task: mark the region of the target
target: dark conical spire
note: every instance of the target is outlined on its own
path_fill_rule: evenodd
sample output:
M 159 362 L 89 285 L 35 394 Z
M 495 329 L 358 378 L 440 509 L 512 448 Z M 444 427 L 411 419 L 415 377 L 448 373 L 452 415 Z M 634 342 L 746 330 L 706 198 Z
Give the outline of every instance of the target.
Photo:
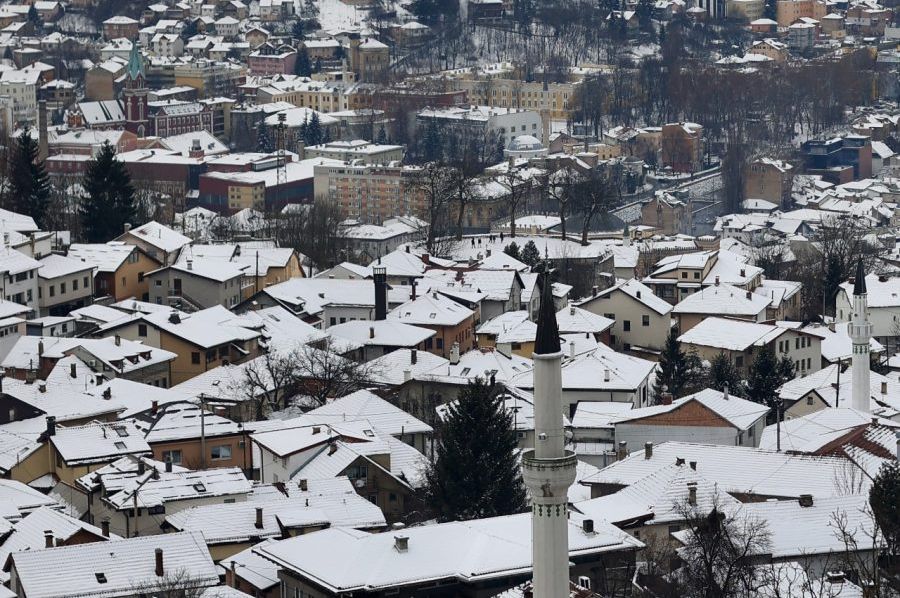
M 537 323 L 537 330 L 534 350 L 534 354 L 548 354 L 560 352 L 559 334 L 550 278 L 549 273 L 545 271 L 541 278 L 542 283 L 541 298 Z
M 866 288 L 864 268 L 862 259 L 859 259 L 857 266 L 856 275 L 854 283 L 854 289 L 853 293 L 855 296 L 867 294 Z

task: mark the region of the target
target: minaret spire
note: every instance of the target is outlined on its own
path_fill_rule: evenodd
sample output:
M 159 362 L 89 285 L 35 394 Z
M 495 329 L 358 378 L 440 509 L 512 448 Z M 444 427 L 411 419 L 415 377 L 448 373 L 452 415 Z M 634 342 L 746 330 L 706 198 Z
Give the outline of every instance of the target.
M 851 406 L 855 409 L 869 413 L 871 392 L 870 381 L 870 343 L 873 327 L 868 319 L 867 300 L 867 293 L 863 263 L 861 258 L 857 265 L 856 276 L 854 282 L 852 319 L 848 327 L 848 332 L 852 342 L 852 393 Z
M 560 598 L 569 595 L 568 505 L 567 490 L 576 478 L 576 457 L 573 451 L 565 449 L 561 388 L 561 363 L 563 354 L 560 348 L 558 328 L 549 273 L 545 272 L 542 278 L 542 288 L 533 361 L 535 426 L 535 448 L 524 451 L 522 459 L 523 477 L 532 500 L 533 598 Z

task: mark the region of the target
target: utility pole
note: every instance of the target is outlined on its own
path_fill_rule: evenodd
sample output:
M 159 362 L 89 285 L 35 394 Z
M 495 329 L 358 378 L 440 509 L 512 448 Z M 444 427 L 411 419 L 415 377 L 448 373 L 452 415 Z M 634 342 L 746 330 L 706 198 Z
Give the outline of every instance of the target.
M 783 398 L 778 398 L 776 402 L 776 424 L 777 446 L 777 452 L 781 452 L 781 424 L 783 405 Z
M 201 440 L 201 469 L 206 469 L 206 447 L 205 424 L 205 418 L 204 399 L 202 395 L 199 397 L 200 405 Z

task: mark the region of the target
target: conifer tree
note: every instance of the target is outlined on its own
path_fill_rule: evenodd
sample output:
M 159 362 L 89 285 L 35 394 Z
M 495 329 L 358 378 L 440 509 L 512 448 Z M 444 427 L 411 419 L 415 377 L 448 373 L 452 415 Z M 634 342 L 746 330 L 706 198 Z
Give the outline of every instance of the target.
M 108 241 L 121 234 L 125 223 L 138 224 L 134 222 L 136 216 L 135 193 L 128 170 L 122 162 L 116 159 L 116 149 L 106 141 L 95 158 L 89 161 L 83 184 L 87 197 L 83 200 L 80 208 L 84 237 L 87 242 L 95 243 Z
M 517 260 L 522 261 L 518 245 L 514 242 L 511 242 L 509 245 L 505 246 L 503 252 Z
M 32 137 L 30 130 L 26 127 L 16 139 L 13 150 L 9 167 L 9 187 L 12 209 L 17 212 L 32 216 L 39 227 L 43 226 L 50 198 L 50 184 L 43 162 L 39 160 L 39 150 L 37 141 Z
M 303 138 L 306 146 L 313 146 L 323 143 L 323 132 L 318 112 L 313 111 L 312 115 L 307 123 L 303 132 Z
M 707 387 L 720 391 L 724 391 L 727 386 L 730 394 L 737 396 L 743 396 L 744 390 L 739 374 L 727 355 L 720 353 L 712 359 L 707 375 Z
M 656 378 L 654 392 L 657 398 L 662 394 L 664 385 L 674 398 L 679 398 L 688 394 L 687 390 L 690 386 L 690 379 L 695 373 L 697 368 L 695 362 L 697 357 L 686 354 L 682 349 L 678 340 L 679 333 L 677 328 L 671 328 L 668 335 L 664 346 L 661 352 L 659 362 L 659 368 Z
M 779 360 L 772 348 L 767 346 L 758 351 L 749 369 L 747 379 L 747 398 L 755 402 L 766 405 L 774 410 L 776 406 L 777 389 L 787 381 L 793 378 L 794 374 L 793 362 L 785 356 Z
M 888 557 L 895 563 L 900 557 L 900 497 L 900 462 L 894 461 L 883 465 L 876 476 L 869 493 L 869 503 L 876 522 L 880 528 L 886 542 Z
M 520 253 L 520 260 L 527 265 L 533 267 L 538 264 L 541 260 L 540 252 L 533 240 L 529 240 L 524 246 Z
M 272 153 L 275 149 L 268 128 L 264 122 L 260 122 L 257 127 L 257 151 L 263 153 Z
M 449 407 L 447 416 L 441 427 L 441 438 L 435 452 L 435 458 L 426 471 L 425 499 L 439 521 L 465 520 L 518 513 L 526 510 L 526 493 L 516 455 L 517 441 L 511 414 L 505 410 L 502 400 L 495 387 L 478 378 L 467 386 L 460 394 L 457 402 Z
M 312 75 L 312 66 L 308 51 L 304 45 L 300 50 L 295 63 L 295 74 L 299 76 L 308 77 Z
M 429 119 L 422 140 L 422 158 L 424 162 L 439 162 L 443 157 L 443 145 L 440 131 L 437 124 L 434 119 Z
M 387 135 L 385 129 L 382 124 L 376 137 L 376 143 L 383 145 L 388 143 Z

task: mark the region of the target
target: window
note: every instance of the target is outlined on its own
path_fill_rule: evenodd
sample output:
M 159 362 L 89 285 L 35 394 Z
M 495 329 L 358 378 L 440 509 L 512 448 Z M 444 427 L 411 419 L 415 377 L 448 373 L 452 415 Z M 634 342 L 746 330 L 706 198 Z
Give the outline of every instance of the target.
M 54 297 L 55 295 L 55 287 L 54 285 L 50 285 L 49 290 L 49 295 L 50 297 Z
M 138 275 L 138 280 L 139 282 L 143 282 L 145 277 L 144 272 L 139 272 Z
M 139 324 L 138 327 L 138 335 L 141 337 L 146 337 L 147 335 L 147 325 L 145 324 Z
M 814 402 L 814 400 L 813 396 L 808 396 L 806 400 L 806 404 L 809 406 L 812 406 Z
M 337 322 L 335 317 L 331 317 L 330 320 L 330 325 L 332 326 L 336 325 Z
M 107 579 L 104 573 L 100 572 L 99 573 L 95 573 L 95 575 L 96 579 L 99 584 L 103 584 L 107 583 Z
M 211 456 L 212 460 L 224 460 L 231 459 L 232 455 L 231 445 L 212 446 L 211 452 Z
M 649 315 L 642 315 L 642 326 L 647 328 L 650 324 L 650 320 Z
M 192 352 L 191 356 L 191 360 L 192 364 L 200 364 L 200 353 L 198 352 Z
M 174 464 L 181 464 L 182 460 L 182 450 L 168 450 L 162 452 L 163 462 L 170 462 Z
M 682 272 L 681 275 L 682 278 L 684 279 L 688 278 L 688 273 L 686 272 Z
M 359 479 L 363 479 L 367 478 L 367 465 L 363 464 L 360 465 L 352 466 L 346 470 L 346 474 L 348 478 L 352 480 Z
M 125 450 L 126 448 L 125 442 L 117 441 L 113 445 L 119 450 Z
M 228 347 L 224 346 L 223 346 L 219 348 L 219 356 L 220 358 L 224 358 L 228 357 L 229 351 L 228 352 Z
M 630 320 L 624 320 L 623 323 L 623 330 L 628 333 L 631 329 L 631 324 Z
M 439 349 L 443 349 L 443 339 L 441 338 L 437 338 L 436 341 L 436 348 Z
M 129 435 L 128 429 L 124 426 L 116 426 L 115 425 L 114 430 L 119 437 L 128 437 Z
M 693 278 L 695 279 L 699 279 L 700 277 L 700 272 L 694 272 L 693 274 Z
M 216 353 L 215 349 L 211 349 L 213 350 L 208 350 L 206 353 L 206 361 L 208 362 L 215 361 L 216 359 Z
M 739 368 L 743 367 L 743 355 L 739 355 L 735 357 L 735 367 Z
M 799 349 L 800 347 L 800 339 L 798 336 L 795 340 L 795 349 Z
M 155 286 L 159 287 L 162 286 L 162 282 L 161 279 L 158 279 L 154 281 Z M 124 280 L 123 283 L 124 285 Z
M 72 284 L 72 289 L 73 291 L 77 291 L 78 289 L 78 279 L 73 279 Z

